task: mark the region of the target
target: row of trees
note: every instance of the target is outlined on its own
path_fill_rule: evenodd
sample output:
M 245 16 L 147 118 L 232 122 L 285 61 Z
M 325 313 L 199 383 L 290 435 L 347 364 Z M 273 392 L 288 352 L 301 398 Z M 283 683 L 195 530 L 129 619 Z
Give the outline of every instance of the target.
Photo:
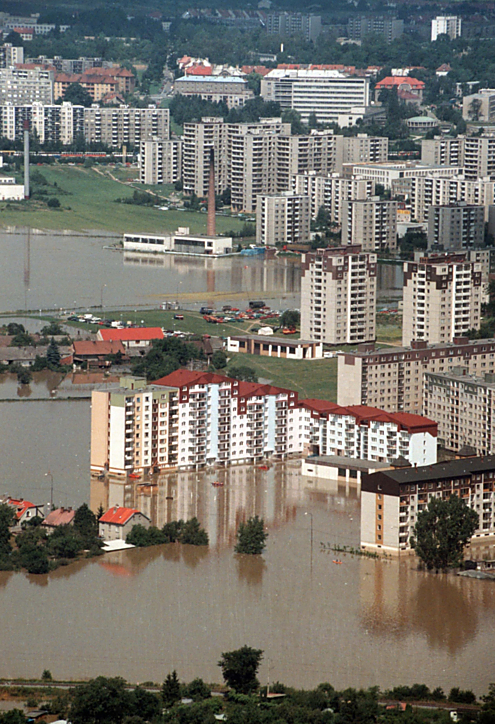
M 228 690 L 224 697 L 212 696 L 212 688 L 199 677 L 187 684 L 181 682 L 175 670 L 168 674 L 159 692 L 147 690 L 145 686 L 129 687 L 124 679 L 100 677 L 55 695 L 45 706 L 51 713 L 68 719 L 74 724 L 143 724 L 149 722 L 164 724 L 214 724 L 218 720 L 225 720 L 234 724 L 272 724 L 286 722 L 293 724 L 371 724 L 404 721 L 409 724 L 448 723 L 450 719 L 449 709 L 413 709 L 409 704 L 404 712 L 379 706 L 380 699 L 392 699 L 401 701 L 434 702 L 448 701 L 453 704 L 476 704 L 474 692 L 452 687 L 448 699 L 440 687 L 432 691 L 425 685 L 400 686 L 388 691 L 380 692 L 379 688 L 337 690 L 329 683 L 323 683 L 311 690 L 302 690 L 289 687 L 277 682 L 270 687 L 272 692 L 284 695 L 274 700 L 266 700 L 266 690 L 260 687 L 258 671 L 263 658 L 263 650 L 247 646 L 238 649 L 222 653 L 218 664 Z M 492 724 L 495 719 L 495 685 L 490 685 L 488 693 L 482 697 L 478 708 L 462 714 L 462 722 L 476 721 L 480 724 Z M 20 711 L 6 719 L 0 714 L 0 724 L 25 724 L 26 720 Z

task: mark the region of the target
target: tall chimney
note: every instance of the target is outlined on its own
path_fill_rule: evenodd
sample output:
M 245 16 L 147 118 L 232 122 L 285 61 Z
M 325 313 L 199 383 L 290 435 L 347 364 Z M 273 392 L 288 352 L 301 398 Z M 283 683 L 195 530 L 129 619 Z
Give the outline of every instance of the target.
M 208 207 L 207 224 L 207 236 L 213 237 L 216 236 L 215 204 L 215 178 L 214 155 L 214 150 L 212 147 L 210 150 L 209 175 Z
M 24 177 L 25 197 L 27 200 L 30 196 L 30 181 L 29 156 L 30 152 L 29 145 L 29 121 L 25 120 L 24 123 Z

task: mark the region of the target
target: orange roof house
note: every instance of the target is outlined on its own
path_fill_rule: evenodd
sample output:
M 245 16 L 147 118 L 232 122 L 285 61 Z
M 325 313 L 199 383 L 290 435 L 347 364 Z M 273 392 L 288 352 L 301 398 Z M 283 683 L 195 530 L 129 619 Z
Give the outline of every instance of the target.
M 112 506 L 99 520 L 99 530 L 100 536 L 107 540 L 124 540 L 134 525 L 142 525 L 148 529 L 151 520 L 137 509 L 116 506 Z
M 423 97 L 423 93 L 425 85 L 423 81 L 418 80 L 410 76 L 388 76 L 377 83 L 375 87 L 375 100 L 378 101 L 381 90 L 389 90 L 396 88 L 398 92 L 403 91 L 417 95 L 419 101 L 422 101 Z

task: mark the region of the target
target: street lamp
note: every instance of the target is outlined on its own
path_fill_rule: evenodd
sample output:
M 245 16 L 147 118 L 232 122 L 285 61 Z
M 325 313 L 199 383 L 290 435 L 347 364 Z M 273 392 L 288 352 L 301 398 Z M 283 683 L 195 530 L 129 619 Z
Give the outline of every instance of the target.
M 310 562 L 310 566 L 312 572 L 313 549 L 313 515 L 311 512 L 307 511 L 306 510 L 305 515 L 310 515 L 310 556 L 311 554 Z
M 53 476 L 52 474 L 49 470 L 46 474 L 45 472 L 45 477 L 49 476 L 51 480 L 50 491 L 50 511 L 54 510 L 53 509 Z
M 103 308 L 103 292 L 104 288 L 108 285 L 104 284 L 101 286 L 100 301 L 100 306 L 102 310 Z

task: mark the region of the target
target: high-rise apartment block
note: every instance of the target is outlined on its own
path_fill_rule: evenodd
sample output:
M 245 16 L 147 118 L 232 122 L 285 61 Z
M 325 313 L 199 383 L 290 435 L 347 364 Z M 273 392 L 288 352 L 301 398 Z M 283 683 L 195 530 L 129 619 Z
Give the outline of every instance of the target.
M 437 373 L 425 372 L 423 403 L 423 412 L 438 422 L 438 432 L 440 444 L 450 450 L 457 451 L 468 444 L 476 455 L 491 455 L 495 450 L 495 375 L 487 372 L 481 377 L 470 375 L 467 367 L 455 367 L 451 372 Z
M 299 400 L 297 392 L 269 385 L 244 382 L 215 374 L 181 369 L 149 385 L 144 380 L 122 378 L 120 388 L 93 392 L 91 418 L 91 470 L 95 473 L 106 471 L 116 475 L 126 475 L 133 471 L 169 469 L 195 469 L 207 466 L 252 463 L 267 459 L 283 459 L 310 453 L 340 455 L 368 460 L 389 462 L 400 455 L 413 464 L 430 464 L 436 461 L 436 422 L 414 415 L 392 415 L 373 408 L 345 408 L 324 400 Z
M 261 81 L 261 95 L 265 101 L 274 101 L 279 103 L 282 109 L 291 108 L 299 112 L 303 121 L 306 122 L 313 113 L 319 123 L 336 123 L 339 119 L 339 115 L 349 113 L 353 108 L 369 106 L 369 79 L 356 76 L 349 76 L 336 70 L 284 69 L 273 69 Z
M 36 133 L 37 138 L 41 144 L 48 143 L 54 143 L 71 144 L 75 138 L 84 134 L 84 113 L 86 109 L 82 106 L 74 105 L 65 102 L 60 105 L 51 105 L 38 102 L 27 105 L 15 105 L 7 104 L 0 107 L 0 135 L 13 141 L 22 139 L 24 131 L 24 123 L 28 122 L 32 133 Z
M 107 108 L 94 105 L 84 111 L 84 135 L 87 142 L 92 143 L 100 143 L 113 147 L 119 147 L 123 145 L 130 147 L 139 147 L 141 141 L 154 138 L 163 139 L 169 139 L 169 109 L 152 106 L 145 108 L 134 108 L 127 106 L 122 106 L 115 108 Z
M 215 177 L 216 193 L 220 194 L 228 187 L 226 150 L 227 144 L 227 126 L 221 117 L 205 117 L 199 122 L 184 123 L 182 158 L 183 169 L 182 174 L 184 190 L 186 194 L 195 194 L 202 199 L 208 194 L 210 149 L 214 150 L 215 164 Z
M 174 183 L 181 178 L 181 158 L 182 142 L 178 139 L 171 139 L 167 140 L 149 140 L 141 141 L 139 161 L 140 182 L 144 184 L 169 184 Z
M 443 206 L 435 205 L 428 207 L 428 250 L 433 251 L 461 251 L 467 249 L 481 247 L 484 243 L 485 211 L 484 206 L 471 205 L 462 202 Z
M 336 135 L 334 140 L 335 146 L 335 165 L 334 170 L 339 173 L 342 173 L 344 164 L 352 164 L 368 163 L 372 164 L 381 163 L 386 163 L 388 158 L 388 151 L 389 139 L 385 137 L 375 136 L 369 136 L 366 134 L 362 133 L 355 136 L 350 136 Z
M 302 267 L 301 290 L 301 337 L 331 344 L 352 344 L 375 339 L 376 309 L 376 277 L 377 255 L 363 252 L 359 245 L 351 245 L 328 249 L 322 249 L 306 254 Z
M 467 367 L 469 374 L 479 377 L 495 373 L 495 339 L 469 340 L 464 337 L 454 339 L 453 343 L 437 345 L 429 345 L 424 341 L 413 341 L 409 347 L 388 349 L 376 348 L 374 344 L 360 345 L 356 352 L 348 352 L 338 357 L 338 373 L 337 400 L 339 405 L 369 405 L 393 412 L 398 411 L 421 413 L 423 406 L 424 372 L 441 373 L 451 373 L 455 367 L 462 366 Z
M 394 201 L 384 201 L 377 197 L 372 197 L 364 200 L 343 200 L 342 205 L 342 244 L 360 244 L 364 252 L 379 252 L 385 250 L 395 251 L 397 244 L 397 213 L 398 203 Z
M 403 327 L 402 343 L 405 347 L 415 340 L 423 340 L 431 344 L 451 342 L 454 338 L 463 336 L 468 330 L 480 328 L 481 318 L 482 276 L 482 264 L 469 261 L 466 254 L 453 253 L 420 257 L 413 262 L 404 262 Z
M 24 48 L 21 46 L 14 46 L 9 43 L 0 44 L 0 68 L 8 68 L 18 64 L 24 64 Z
M 286 192 L 279 194 L 262 194 L 257 196 L 256 223 L 256 244 L 273 245 L 279 243 L 292 243 L 307 242 L 310 237 L 310 200 L 308 196 Z
M 422 139 L 421 144 L 421 162 L 428 165 L 453 166 L 457 166 L 462 167 L 464 162 L 464 138 L 463 134 L 456 137 L 438 136 L 432 139 Z
M 401 36 L 404 31 L 404 20 L 392 16 L 373 14 L 359 15 L 350 17 L 347 24 L 347 33 L 350 40 L 361 41 L 369 35 L 381 35 L 389 43 Z
M 443 206 L 461 202 L 471 205 L 484 207 L 485 222 L 489 217 L 489 207 L 495 203 L 495 181 L 486 178 L 469 180 L 463 176 L 457 176 L 450 178 L 441 178 L 429 176 L 425 177 L 418 177 L 411 178 L 410 189 L 410 197 L 411 215 L 413 219 L 419 222 L 424 222 L 428 220 L 428 211 L 431 206 Z
M 468 121 L 492 123 L 495 119 L 495 89 L 486 89 L 481 89 L 476 93 L 464 96 L 462 102 L 462 111 L 463 119 Z
M 345 178 L 337 174 L 319 174 L 313 171 L 300 174 L 292 175 L 292 189 L 297 193 L 309 196 L 312 219 L 316 219 L 320 208 L 324 207 L 328 213 L 330 223 L 341 225 L 343 214 L 343 202 L 347 200 L 364 200 L 374 195 L 375 189 L 375 181 L 356 178 Z
M 269 35 L 279 35 L 283 37 L 294 35 L 301 35 L 306 41 L 315 41 L 322 31 L 321 16 L 309 14 L 292 12 L 269 12 L 266 18 L 266 30 Z
M 422 162 L 426 164 L 455 165 L 462 167 L 462 176 L 469 180 L 483 179 L 495 176 L 495 134 L 487 132 L 479 136 L 467 136 L 461 135 L 456 138 L 438 137 L 422 140 Z M 480 112 L 495 115 L 495 91 L 480 91 Z M 488 94 L 481 98 L 482 93 Z M 475 96 L 468 97 L 476 100 Z M 466 110 L 470 107 L 465 104 Z
M 458 16 L 437 16 L 431 20 L 431 40 L 432 42 L 436 41 L 439 35 L 445 34 L 449 36 L 452 40 L 461 36 L 462 26 L 462 19 Z
M 22 105 L 37 102 L 50 105 L 53 104 L 54 96 L 54 71 L 42 68 L 22 68 L 6 67 L 0 69 L 0 105 L 4 105 L 8 103 L 15 105 Z
M 490 134 L 486 133 L 481 136 L 469 136 L 464 139 L 464 174 L 467 179 L 476 179 L 490 177 L 495 179 L 495 134 Z

